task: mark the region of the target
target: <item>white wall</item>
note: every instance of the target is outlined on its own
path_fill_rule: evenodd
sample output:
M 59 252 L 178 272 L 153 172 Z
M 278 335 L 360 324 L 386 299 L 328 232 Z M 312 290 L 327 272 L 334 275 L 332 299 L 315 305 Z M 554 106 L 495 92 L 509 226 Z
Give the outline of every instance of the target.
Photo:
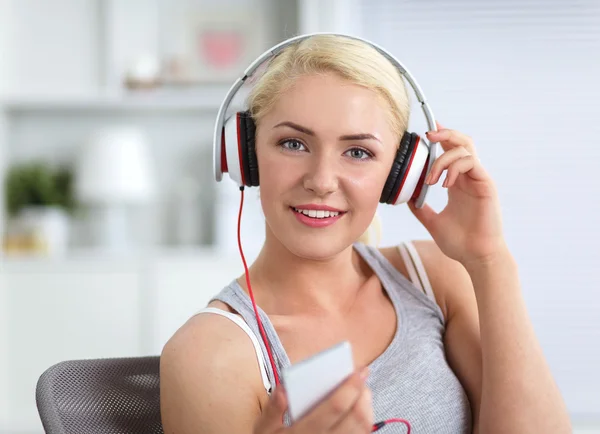
M 600 419 L 600 374 L 600 287 L 596 273 L 600 263 L 600 182 L 596 176 L 600 152 L 598 144 L 600 110 L 597 99 L 600 94 L 600 4 L 595 0 L 568 2 L 534 0 L 474 2 L 468 1 L 362 1 L 363 35 L 391 50 L 416 77 L 427 97 L 438 120 L 447 127 L 463 131 L 474 138 L 484 164 L 496 182 L 500 192 L 507 240 L 519 264 L 524 293 L 535 328 L 570 409 L 576 417 Z M 407 209 L 381 206 L 385 245 L 402 239 L 429 236 Z M 438 210 L 446 203 L 445 190 L 436 186 L 429 202 Z M 421 112 L 414 111 L 412 128 L 422 133 L 426 127 Z
M 0 348 L 4 349 L 8 349 L 8 323 L 7 319 L 8 315 L 7 296 L 6 280 L 2 258 L 0 256 Z M 9 396 L 8 387 L 2 387 L 0 390 L 0 433 L 8 418 Z M 0 385 L 8 385 L 9 370 L 7 353 L 3 351 L 0 354 Z
M 318 0 L 306 0 L 298 2 L 299 20 L 299 33 L 304 34 L 318 32 L 335 32 L 347 34 L 358 35 L 362 32 L 361 0 L 330 0 L 325 2 Z
M 0 22 L 0 28 L 2 28 L 2 32 L 0 32 L 0 59 L 3 59 L 0 62 L 0 96 L 2 96 L 7 89 L 12 78 L 12 73 L 11 69 L 12 63 L 12 51 L 13 46 L 12 41 L 13 27 L 12 12 L 13 14 L 11 0 L 0 0 Z
M 12 61 L 8 67 L 11 68 L 10 94 L 44 94 L 60 92 L 60 95 L 88 93 L 97 86 L 99 74 L 99 65 L 97 56 L 98 10 L 96 1 L 64 0 L 3 0 L 4 4 L 0 11 L 11 10 L 12 36 L 11 45 L 13 52 Z

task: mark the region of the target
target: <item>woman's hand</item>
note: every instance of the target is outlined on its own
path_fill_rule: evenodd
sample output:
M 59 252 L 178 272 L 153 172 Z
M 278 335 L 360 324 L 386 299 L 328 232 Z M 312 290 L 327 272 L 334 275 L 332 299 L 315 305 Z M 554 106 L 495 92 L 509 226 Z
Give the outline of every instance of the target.
M 366 371 L 358 371 L 353 374 L 325 399 L 303 417 L 288 428 L 284 427 L 282 420 L 287 404 L 285 393 L 281 387 L 275 390 L 262 414 L 254 427 L 254 434 L 282 434 L 286 433 L 293 434 L 323 433 L 340 434 L 364 434 L 372 432 L 373 423 L 373 415 L 371 394 L 365 383 L 366 379 Z
M 447 175 L 442 187 L 448 188 L 448 204 L 439 214 L 426 204 L 420 209 L 416 209 L 411 201 L 408 205 L 412 212 L 425 227 L 445 255 L 460 262 L 466 266 L 492 260 L 497 256 L 506 252 L 506 246 L 503 234 L 499 201 L 494 183 L 477 158 L 475 147 L 471 138 L 460 132 L 444 128 L 438 123 L 438 131 L 426 133 L 430 143 L 439 142 L 444 152 L 435 162 L 425 182 L 431 185 L 436 184 L 445 170 Z

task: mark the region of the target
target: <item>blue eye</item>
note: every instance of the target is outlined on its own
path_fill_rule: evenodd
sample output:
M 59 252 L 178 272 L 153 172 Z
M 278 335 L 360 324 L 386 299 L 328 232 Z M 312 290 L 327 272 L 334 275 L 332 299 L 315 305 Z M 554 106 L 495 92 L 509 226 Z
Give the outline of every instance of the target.
M 291 139 L 280 142 L 280 146 L 287 150 L 299 152 L 305 150 L 305 147 L 303 143 L 298 140 L 294 139 Z
M 361 159 L 359 160 L 372 158 L 373 155 L 369 152 L 361 148 L 352 148 L 346 152 L 351 158 L 356 159 Z

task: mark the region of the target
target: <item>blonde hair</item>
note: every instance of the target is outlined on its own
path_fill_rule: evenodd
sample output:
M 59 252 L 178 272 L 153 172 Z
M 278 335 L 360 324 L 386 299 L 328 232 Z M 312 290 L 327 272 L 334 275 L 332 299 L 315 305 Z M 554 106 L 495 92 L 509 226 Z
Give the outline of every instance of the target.
M 315 35 L 288 46 L 272 59 L 249 93 L 247 104 L 250 113 L 256 125 L 260 125 L 262 119 L 272 108 L 280 95 L 292 86 L 297 78 L 307 75 L 324 74 L 334 74 L 352 83 L 373 90 L 389 109 L 389 120 L 390 126 L 397 137 L 398 144 L 401 136 L 407 130 L 410 111 L 410 104 L 405 83 L 399 71 L 388 59 L 367 43 L 354 39 L 336 35 Z M 382 227 L 376 213 L 369 227 L 358 241 L 368 243 L 372 240 L 370 234 L 373 230 L 379 235 Z
M 381 229 L 382 227 L 380 218 L 377 212 L 376 212 L 373 218 L 366 231 L 359 237 L 357 241 L 361 243 L 368 244 L 373 244 L 376 246 L 378 246 L 381 240 Z

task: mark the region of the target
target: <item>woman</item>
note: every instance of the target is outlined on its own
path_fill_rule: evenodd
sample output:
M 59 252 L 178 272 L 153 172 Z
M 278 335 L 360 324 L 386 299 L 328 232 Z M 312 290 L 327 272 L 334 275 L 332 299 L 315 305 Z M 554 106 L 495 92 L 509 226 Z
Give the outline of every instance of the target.
M 256 126 L 256 151 L 260 173 L 261 202 L 266 221 L 266 239 L 261 252 L 248 271 L 254 296 L 279 369 L 347 339 L 352 344 L 356 373 L 312 411 L 289 428 L 283 387 L 274 388 L 274 375 L 258 331 L 244 275 L 235 280 L 210 301 L 209 308 L 189 320 L 167 343 L 161 357 L 161 404 L 165 433 L 371 433 L 373 422 L 393 418 L 408 419 L 415 433 L 571 433 L 568 415 L 529 322 L 520 290 L 516 265 L 503 236 L 496 187 L 477 158 L 473 140 L 461 133 L 438 125 L 438 131 L 428 133 L 428 141 L 440 143 L 445 152 L 435 163 L 426 182 L 435 186 L 446 175 L 442 185 L 449 190 L 448 206 L 438 214 L 429 207 L 409 208 L 434 239 L 378 249 L 360 242 L 373 218 L 400 139 L 408 125 L 409 105 L 404 82 L 393 65 L 368 44 L 342 37 L 320 35 L 295 43 L 273 59 L 250 93 L 248 105 Z M 401 424 L 385 426 L 381 432 L 407 432 Z M 327 224 L 314 223 L 321 217 L 327 217 Z

